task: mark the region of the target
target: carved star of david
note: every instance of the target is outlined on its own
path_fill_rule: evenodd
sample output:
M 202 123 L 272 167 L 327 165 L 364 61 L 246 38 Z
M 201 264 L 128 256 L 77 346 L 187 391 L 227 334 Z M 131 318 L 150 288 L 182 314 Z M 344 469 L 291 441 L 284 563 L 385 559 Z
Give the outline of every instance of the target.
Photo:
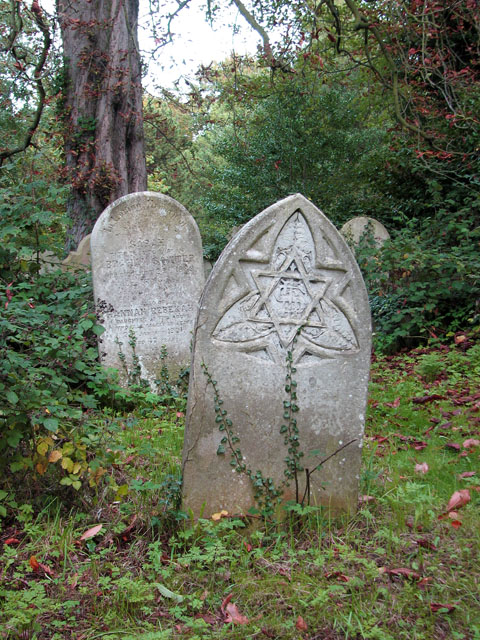
M 212 336 L 216 340 L 236 344 L 239 349 L 261 358 L 278 361 L 284 357 L 297 335 L 296 360 L 300 360 L 304 355 L 310 358 L 322 358 L 336 352 L 354 351 L 359 347 L 351 321 L 344 310 L 327 295 L 333 280 L 329 275 L 329 266 L 321 267 L 321 271 L 315 269 L 315 243 L 307 223 L 301 212 L 297 210 L 287 221 L 275 241 L 268 267 L 260 269 L 244 260 L 243 267 L 249 277 L 251 290 L 229 308 L 218 322 Z
M 252 276 L 261 294 L 248 317 L 251 322 L 259 322 L 264 323 L 269 320 L 272 322 L 283 348 L 288 348 L 301 326 L 307 326 L 321 328 L 326 328 L 318 314 L 312 314 L 317 304 L 324 295 L 330 283 L 320 277 L 307 273 L 302 260 L 298 253 L 294 251 L 294 255 L 290 257 L 285 268 L 273 274 L 265 271 L 252 272 Z

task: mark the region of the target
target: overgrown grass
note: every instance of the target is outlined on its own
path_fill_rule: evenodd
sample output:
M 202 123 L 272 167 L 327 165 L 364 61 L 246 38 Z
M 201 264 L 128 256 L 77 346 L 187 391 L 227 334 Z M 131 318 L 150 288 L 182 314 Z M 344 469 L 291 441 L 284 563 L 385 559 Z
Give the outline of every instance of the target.
M 476 346 L 462 352 L 460 343 L 379 359 L 373 362 L 359 510 L 352 519 L 331 520 L 325 513 L 307 508 L 300 524 L 295 520 L 269 530 L 246 531 L 245 522 L 224 518 L 217 522 L 204 520 L 192 525 L 179 510 L 179 475 L 184 415 L 180 400 L 161 409 L 156 418 L 133 414 L 99 419 L 108 465 L 102 489 L 68 489 L 71 506 L 65 496 L 45 495 L 32 502 L 24 488 L 11 488 L 2 501 L 7 511 L 1 530 L 0 638 L 54 640 L 201 638 L 265 638 L 323 640 L 461 640 L 480 640 L 479 551 L 480 349 Z M 446 507 L 454 491 L 468 489 L 471 500 L 449 516 Z M 81 540 L 82 534 L 101 523 L 103 528 Z

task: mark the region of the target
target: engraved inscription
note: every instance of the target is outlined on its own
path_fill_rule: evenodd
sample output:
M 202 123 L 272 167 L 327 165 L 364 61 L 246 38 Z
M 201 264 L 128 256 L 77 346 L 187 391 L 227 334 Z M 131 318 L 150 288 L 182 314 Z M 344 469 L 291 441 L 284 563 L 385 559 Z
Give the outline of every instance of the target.
M 356 352 L 359 347 L 354 326 L 354 314 L 338 296 L 329 295 L 333 284 L 341 278 L 344 290 L 351 279 L 345 268 L 328 264 L 316 265 L 316 254 L 313 236 L 302 213 L 298 210 L 288 220 L 278 235 L 267 267 L 244 259 L 241 264 L 251 288 L 250 292 L 230 306 L 215 327 L 212 337 L 216 340 L 236 344 L 239 349 L 260 358 L 278 362 L 284 359 L 287 351 L 293 349 L 296 363 L 307 364 L 319 358 L 330 357 L 336 353 Z

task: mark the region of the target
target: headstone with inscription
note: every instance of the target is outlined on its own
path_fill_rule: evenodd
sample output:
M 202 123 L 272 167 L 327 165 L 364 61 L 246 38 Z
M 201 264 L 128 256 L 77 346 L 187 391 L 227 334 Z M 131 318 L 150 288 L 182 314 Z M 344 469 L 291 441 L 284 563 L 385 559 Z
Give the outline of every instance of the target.
M 130 372 L 134 366 L 130 336 L 135 335 L 135 349 L 142 375 L 153 387 L 160 376 L 162 366 L 166 364 L 172 379 L 190 363 L 192 331 L 199 299 L 204 283 L 204 273 L 201 240 L 197 225 L 190 214 L 180 203 L 165 195 L 148 192 L 139 192 L 122 197 L 107 208 L 96 222 L 91 238 L 92 272 L 96 310 L 99 320 L 106 330 L 99 339 L 99 348 L 102 364 L 119 369 L 122 380 L 126 380 L 122 354 Z M 163 345 L 168 357 L 161 358 Z
M 206 517 L 224 510 L 231 514 L 245 514 L 255 503 L 254 492 L 247 470 L 254 476 L 259 470 L 263 479 L 271 478 L 285 500 L 296 500 L 329 506 L 333 512 L 354 511 L 356 507 L 369 374 L 371 331 L 368 298 L 359 269 L 347 245 L 335 228 L 311 202 L 298 193 L 271 206 L 245 225 L 227 246 L 214 267 L 203 292 L 194 332 L 194 350 L 191 371 L 183 461 L 183 509 L 192 510 L 195 517 Z M 298 490 L 293 479 L 285 486 L 286 459 L 291 444 L 284 440 L 296 436 L 293 420 L 297 426 L 301 469 L 298 473 Z M 245 465 L 245 471 L 236 471 L 239 465 Z M 297 395 L 297 400 L 292 399 L 292 389 Z M 293 403 L 300 408 L 292 412 Z

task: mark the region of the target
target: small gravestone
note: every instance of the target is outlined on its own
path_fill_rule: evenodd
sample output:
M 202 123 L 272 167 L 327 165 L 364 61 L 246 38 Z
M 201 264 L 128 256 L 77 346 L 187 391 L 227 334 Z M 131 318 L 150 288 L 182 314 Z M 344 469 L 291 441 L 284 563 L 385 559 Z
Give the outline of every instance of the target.
M 227 246 L 214 267 L 203 292 L 194 332 L 194 351 L 191 371 L 183 461 L 183 507 L 196 517 L 208 517 L 223 510 L 231 514 L 246 514 L 255 502 L 251 479 L 235 468 L 241 464 L 254 475 L 260 470 L 262 479 L 270 478 L 282 490 L 283 500 L 310 498 L 310 504 L 327 505 L 333 512 L 354 511 L 356 507 L 369 373 L 371 333 L 368 298 L 358 266 L 344 240 L 323 214 L 309 201 L 297 194 L 271 206 L 245 225 Z M 298 492 L 293 481 L 284 487 L 287 451 L 284 430 L 288 422 L 291 438 L 293 418 L 296 422 L 303 470 L 298 473 Z M 298 410 L 292 413 L 292 398 L 286 387 L 296 389 Z M 230 438 L 237 457 L 233 462 L 226 431 L 231 431 Z M 287 379 L 289 358 L 293 384 Z M 305 468 L 311 473 L 307 488 Z M 217 390 L 217 402 L 214 398 L 213 380 Z M 329 460 L 313 471 L 329 455 Z
M 76 250 L 69 253 L 62 263 L 64 267 L 74 269 L 89 269 L 91 265 L 91 234 L 87 234 L 80 242 Z
M 362 240 L 368 241 L 371 238 L 376 247 L 380 247 L 390 238 L 390 234 L 382 223 L 371 217 L 360 216 L 351 219 L 342 226 L 340 232 L 349 243 L 353 245 L 359 245 Z
M 135 367 L 134 355 L 130 343 L 132 334 L 136 340 L 135 351 L 142 376 L 155 388 L 155 380 L 159 380 L 162 368 L 166 364 L 172 380 L 190 361 L 190 346 L 195 315 L 204 282 L 203 262 L 201 240 L 197 225 L 189 213 L 180 203 L 165 195 L 147 192 L 141 192 L 122 197 L 107 208 L 96 222 L 91 239 L 92 269 L 95 303 L 98 317 L 105 330 L 99 340 L 100 357 L 103 365 L 119 369 L 123 383 L 127 380 L 123 359 L 130 373 Z M 166 347 L 167 357 L 162 357 L 162 346 Z

